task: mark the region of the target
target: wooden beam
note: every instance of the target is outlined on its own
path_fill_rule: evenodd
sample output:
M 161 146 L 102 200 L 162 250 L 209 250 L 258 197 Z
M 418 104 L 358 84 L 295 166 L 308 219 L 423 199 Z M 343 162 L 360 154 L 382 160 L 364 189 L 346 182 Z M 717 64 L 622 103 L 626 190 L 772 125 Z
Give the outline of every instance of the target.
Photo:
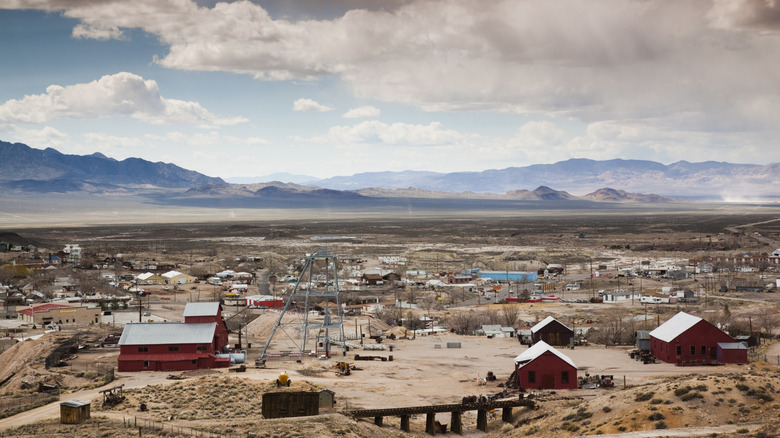
M 461 416 L 462 412 L 458 411 L 453 411 L 451 414 L 451 431 L 458 434 L 462 435 L 462 420 Z
M 410 432 L 410 416 L 408 415 L 401 415 L 401 423 L 400 427 L 402 431 L 406 432 Z
M 431 412 L 430 412 L 426 414 L 426 433 L 427 433 L 432 436 L 436 434 L 435 415 L 435 413 Z
M 502 409 L 502 421 L 505 422 L 510 423 L 512 420 L 512 407 L 505 407 L 503 408 Z
M 488 424 L 487 413 L 488 411 L 484 409 L 479 409 L 478 411 L 477 422 L 477 428 L 483 432 L 487 432 Z

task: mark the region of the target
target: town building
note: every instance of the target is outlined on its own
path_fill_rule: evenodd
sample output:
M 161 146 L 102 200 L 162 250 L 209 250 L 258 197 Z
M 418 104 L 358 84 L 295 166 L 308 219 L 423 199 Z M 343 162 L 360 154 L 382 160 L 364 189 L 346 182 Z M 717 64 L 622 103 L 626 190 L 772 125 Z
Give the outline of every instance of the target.
M 680 365 L 694 365 L 724 363 L 747 363 L 747 349 L 734 349 L 730 344 L 737 343 L 733 338 L 712 324 L 703 319 L 684 312 L 679 313 L 657 328 L 649 333 L 650 337 L 650 350 L 655 357 L 665 362 Z
M 136 371 L 178 371 L 226 367 L 230 365 L 230 358 L 216 356 L 228 346 L 227 326 L 222 318 L 220 302 L 212 303 L 188 303 L 184 312 L 185 322 L 155 323 L 135 323 L 127 324 L 119 340 L 120 352 L 118 360 L 118 372 Z
M 557 346 L 565 346 L 570 344 L 574 336 L 573 330 L 555 319 L 550 315 L 543 320 L 532 327 L 531 326 L 532 341 L 535 345 L 538 342 L 544 342 L 547 344 Z
M 543 341 L 536 343 L 514 359 L 518 386 L 527 389 L 576 389 L 578 384 L 576 367 L 572 360 L 557 350 Z
M 31 324 L 40 325 L 46 325 L 50 323 L 55 323 L 59 325 L 66 324 L 76 324 L 80 325 L 97 324 L 101 322 L 101 309 L 98 307 L 74 306 L 63 304 L 48 303 L 21 309 L 17 308 L 17 318 Z

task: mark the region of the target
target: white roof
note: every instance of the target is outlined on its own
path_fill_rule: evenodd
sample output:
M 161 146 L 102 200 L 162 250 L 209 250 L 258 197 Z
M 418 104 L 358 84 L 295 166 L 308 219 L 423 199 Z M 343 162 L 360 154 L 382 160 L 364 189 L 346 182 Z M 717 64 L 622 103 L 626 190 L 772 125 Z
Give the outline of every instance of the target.
M 162 274 L 162 277 L 169 278 L 169 279 L 177 276 L 184 275 L 183 273 L 173 270 Z
M 551 316 L 549 316 L 544 319 L 535 325 L 531 328 L 531 332 L 534 333 L 541 329 L 545 326 L 552 322 L 557 320 Z
M 681 311 L 676 315 L 657 328 L 650 332 L 650 336 L 665 342 L 670 342 L 702 320 L 702 318 L 691 315 Z
M 179 344 L 212 343 L 216 326 L 216 322 L 204 323 L 188 323 L 172 322 L 170 323 L 131 323 L 126 325 L 120 338 L 118 345 L 146 345 Z
M 576 369 L 576 366 L 570 358 L 564 355 L 544 341 L 540 341 L 529 348 L 514 359 L 515 363 L 518 364 L 518 368 L 522 367 L 548 351 L 552 353 Z
M 216 316 L 218 312 L 220 306 L 220 302 L 204 302 L 202 303 L 199 302 L 195 303 L 187 303 L 184 310 L 183 315 L 184 317 L 203 316 Z
M 747 350 L 747 346 L 744 343 L 740 342 L 735 342 L 731 343 L 717 343 L 718 347 L 724 350 Z
M 136 276 L 136 278 L 141 280 L 145 280 L 155 275 L 156 274 L 154 274 L 150 272 L 145 272 L 147 273 L 140 274 Z

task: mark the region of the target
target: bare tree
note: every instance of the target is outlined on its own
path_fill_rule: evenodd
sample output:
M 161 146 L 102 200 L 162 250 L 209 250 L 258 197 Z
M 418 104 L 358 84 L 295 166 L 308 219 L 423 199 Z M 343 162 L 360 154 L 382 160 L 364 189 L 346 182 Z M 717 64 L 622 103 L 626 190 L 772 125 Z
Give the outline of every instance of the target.
M 772 337 L 775 330 L 780 323 L 780 318 L 778 315 L 778 307 L 774 306 L 770 307 L 766 306 L 762 306 L 755 315 L 756 319 L 756 324 L 760 330 L 763 329 L 765 337 Z
M 476 328 L 478 328 L 480 321 L 476 314 L 472 309 L 467 311 L 459 312 L 455 312 L 447 319 L 447 326 L 452 330 L 461 335 L 469 335 L 473 333 Z
M 501 311 L 502 322 L 505 326 L 513 328 L 520 314 L 520 306 L 516 304 L 506 304 L 502 306 Z

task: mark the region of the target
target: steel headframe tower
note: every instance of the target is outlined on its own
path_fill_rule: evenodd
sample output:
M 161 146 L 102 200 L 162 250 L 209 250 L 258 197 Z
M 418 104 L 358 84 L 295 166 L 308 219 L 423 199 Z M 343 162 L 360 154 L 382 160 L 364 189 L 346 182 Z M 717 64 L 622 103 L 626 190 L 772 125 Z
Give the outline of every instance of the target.
M 306 346 L 310 330 L 316 328 L 316 339 L 322 339 L 325 357 L 330 357 L 330 330 L 338 330 L 338 341 L 341 345 L 343 355 L 347 352 L 343 326 L 342 310 L 338 290 L 337 257 L 324 247 L 319 247 L 314 253 L 308 254 L 303 268 L 293 290 L 288 297 L 276 323 L 257 360 L 259 364 L 264 365 L 268 348 L 279 330 L 287 336 L 287 340 L 292 342 L 297 348 L 301 358 L 307 353 Z M 309 321 L 310 311 L 319 302 L 324 300 L 324 317 L 321 323 Z M 293 322 L 283 322 L 287 311 L 292 311 L 299 317 Z M 330 303 L 335 304 L 336 315 L 332 315 Z M 296 340 L 299 335 L 300 339 Z

